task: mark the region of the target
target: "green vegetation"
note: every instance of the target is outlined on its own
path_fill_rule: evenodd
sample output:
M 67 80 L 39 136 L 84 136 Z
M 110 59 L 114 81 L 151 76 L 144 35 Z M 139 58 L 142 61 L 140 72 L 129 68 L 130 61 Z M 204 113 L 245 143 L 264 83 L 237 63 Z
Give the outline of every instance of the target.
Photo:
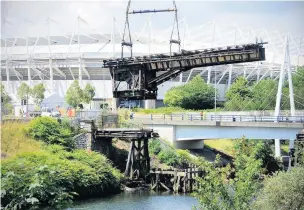
M 5 114 L 7 115 L 12 113 L 13 111 L 13 106 L 11 102 L 12 99 L 11 98 L 6 91 L 3 84 L 1 83 L 0 82 L 1 94 L 1 114 Z
M 243 139 L 234 141 L 237 152 L 233 163 L 234 167 L 233 169 L 229 164 L 225 167 L 216 167 L 219 160 L 219 155 L 214 163 L 210 163 L 203 160 L 198 161 L 199 166 L 205 171 L 205 176 L 198 178 L 199 186 L 200 186 L 194 194 L 198 198 L 201 209 L 214 209 L 212 210 L 233 209 L 239 210 L 246 209 L 250 209 L 251 202 L 261 186 L 258 180 L 260 173 L 261 175 L 263 164 L 263 160 L 258 158 L 263 152 L 263 142 L 254 142 Z
M 297 168 L 293 168 L 287 172 L 278 172 L 273 176 L 267 178 L 264 182 L 264 188 L 262 189 L 254 203 L 254 209 L 267 210 L 275 210 L 280 209 L 287 210 L 295 210 L 304 208 L 304 175 L 303 177 L 304 171 L 304 167 L 299 167 Z
M 26 83 L 22 83 L 19 87 L 17 91 L 17 95 L 19 99 L 30 100 L 28 99 L 33 98 L 34 103 L 39 106 L 43 100 L 45 98 L 44 93 L 46 90 L 44 86 L 45 85 L 41 83 L 36 85 L 32 88 L 28 85 Z
M 65 97 L 66 102 L 71 106 L 75 108 L 80 104 L 82 103 L 89 104 L 95 95 L 95 88 L 89 84 L 86 85 L 84 89 L 81 88 L 78 80 L 75 80 L 70 86 L 67 90 Z
M 278 82 L 274 80 L 270 79 L 263 80 L 255 83 L 251 83 L 243 77 L 239 77 L 231 86 L 226 95 L 225 109 L 228 110 L 273 110 L 275 107 L 277 90 Z M 303 88 L 304 80 L 304 66 L 298 69 L 297 73 L 293 74 L 292 78 L 295 98 L 295 104 L 297 109 L 304 109 L 304 98 L 302 97 L 304 93 L 304 86 Z M 288 84 L 286 81 L 283 90 L 282 105 L 281 109 L 290 109 L 289 104 L 289 89 Z
M 49 117 L 38 117 L 32 120 L 31 120 L 26 129 L 26 133 L 31 137 L 34 139 L 43 141 L 47 144 L 56 144 L 61 145 L 69 149 L 74 148 L 74 145 L 72 137 L 73 135 L 72 129 L 70 125 L 66 123 L 59 123 L 56 119 Z
M 120 181 L 122 176 L 117 169 L 113 168 L 112 163 L 104 156 L 99 153 L 69 148 L 68 152 L 65 147 L 55 144 L 58 143 L 68 142 L 62 134 L 66 132 L 58 129 L 58 125 L 65 129 L 69 129 L 67 121 L 60 124 L 55 121 L 42 117 L 36 119 L 28 125 L 20 123 L 6 123 L 3 125 L 2 140 L 1 150 L 2 154 L 1 181 L 1 204 L 4 209 L 35 209 L 43 207 L 51 207 L 56 209 L 60 209 L 67 204 L 71 203 L 74 199 L 78 199 L 86 197 L 99 196 L 120 191 Z M 50 131 L 55 131 L 57 138 L 51 138 Z M 32 136 L 42 141 L 32 140 Z M 74 131 L 70 130 L 69 133 Z
M 4 158 L 9 158 L 14 157 L 18 154 L 20 154 L 26 152 L 36 151 L 40 151 L 42 143 L 34 140 L 27 135 L 24 131 L 27 126 L 25 123 L 11 122 L 6 122 L 1 125 L 1 157 Z
M 33 98 L 34 102 L 36 105 L 40 105 L 45 97 L 44 94 L 44 93 L 46 90 L 44 86 L 45 85 L 41 83 L 36 85 L 32 88 L 31 93 L 31 97 Z
M 210 163 L 200 159 L 197 163 L 205 172 L 203 177 L 197 178 L 199 183 L 199 187 L 193 195 L 199 199 L 199 209 L 226 210 L 259 209 L 264 210 L 275 210 L 304 209 L 304 204 L 303 200 L 304 194 L 304 179 L 303 175 L 304 169 L 302 164 L 286 172 L 282 171 L 274 158 L 270 148 L 269 143 L 261 141 L 241 139 L 233 141 L 234 160 L 232 164 L 225 167 L 218 167 L 219 155 L 215 163 Z
M 233 146 L 233 140 L 229 139 L 220 139 L 216 140 L 204 140 L 204 147 L 211 148 L 209 149 L 214 149 L 218 151 L 222 152 L 228 155 L 232 156 L 234 155 Z
M 149 151 L 151 156 L 157 158 L 160 162 L 165 164 L 169 166 L 178 167 L 184 167 L 188 164 L 194 161 L 189 152 L 190 151 L 184 150 L 177 150 L 172 146 L 164 141 L 161 140 L 157 138 L 156 139 L 150 140 L 149 143 Z
M 171 107 L 180 107 L 186 109 L 207 109 L 212 108 L 214 103 L 214 99 L 215 89 L 211 86 L 205 83 L 205 82 L 200 76 L 200 75 L 195 76 L 191 81 L 184 85 L 176 87 L 171 88 L 170 90 L 166 92 L 164 99 L 164 104 L 165 104 Z

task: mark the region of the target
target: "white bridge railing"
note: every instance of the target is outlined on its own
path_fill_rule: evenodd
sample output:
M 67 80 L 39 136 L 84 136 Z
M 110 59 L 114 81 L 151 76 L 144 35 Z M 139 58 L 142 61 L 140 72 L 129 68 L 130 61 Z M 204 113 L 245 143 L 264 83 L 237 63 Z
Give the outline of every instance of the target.
M 148 114 L 144 115 L 134 113 L 136 114 L 131 114 L 130 119 L 139 119 L 160 120 L 179 121 L 183 120 L 188 121 L 214 121 L 235 122 L 275 122 L 300 123 L 304 123 L 304 116 L 264 116 L 242 115 L 211 115 L 205 116 L 197 114 Z

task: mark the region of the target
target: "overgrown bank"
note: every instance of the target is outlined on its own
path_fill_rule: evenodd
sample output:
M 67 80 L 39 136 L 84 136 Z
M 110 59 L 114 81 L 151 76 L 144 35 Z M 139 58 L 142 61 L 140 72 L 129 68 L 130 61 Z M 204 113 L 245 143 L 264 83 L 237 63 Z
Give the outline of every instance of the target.
M 4 209 L 23 209 L 36 208 L 45 206 L 59 209 L 68 204 L 70 204 L 73 200 L 113 193 L 120 191 L 120 183 L 122 176 L 120 172 L 114 168 L 111 162 L 104 156 L 99 153 L 75 149 L 72 142 L 71 137 L 75 131 L 65 122 L 60 123 L 49 118 L 42 117 L 34 120 L 28 125 L 20 123 L 6 123 L 2 125 L 2 142 L 1 151 L 4 155 L 2 159 L 1 178 L 1 204 Z

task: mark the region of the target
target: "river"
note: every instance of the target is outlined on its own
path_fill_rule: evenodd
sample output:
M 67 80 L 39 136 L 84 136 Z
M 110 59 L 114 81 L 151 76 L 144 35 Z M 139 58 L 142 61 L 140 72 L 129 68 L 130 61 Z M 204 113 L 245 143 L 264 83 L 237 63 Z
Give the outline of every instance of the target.
M 77 202 L 71 207 L 66 210 L 191 210 L 193 205 L 194 206 L 198 204 L 197 200 L 188 194 L 178 194 L 176 195 L 172 193 L 162 193 L 147 191 L 139 191 L 135 192 L 124 192 L 111 196 L 102 198 L 85 200 L 86 201 Z

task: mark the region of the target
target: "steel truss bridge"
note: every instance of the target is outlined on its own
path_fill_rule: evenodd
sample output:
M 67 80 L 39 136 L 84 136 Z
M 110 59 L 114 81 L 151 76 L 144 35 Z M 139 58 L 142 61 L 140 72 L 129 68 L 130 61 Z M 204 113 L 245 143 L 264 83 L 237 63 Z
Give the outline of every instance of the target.
M 133 58 L 131 57 L 112 60 L 104 60 L 104 66 L 110 68 L 111 75 L 113 79 L 113 95 L 115 98 L 138 99 L 156 99 L 157 95 L 157 86 L 177 76 L 182 72 L 189 70 L 196 67 L 204 67 L 229 64 L 259 61 L 265 60 L 265 48 L 263 48 L 263 43 L 258 43 L 254 44 L 250 44 L 239 46 L 214 49 L 210 49 L 189 51 L 184 50 L 180 53 L 176 53 L 172 56 L 162 54 L 149 57 L 145 56 Z M 127 88 L 124 89 L 119 85 L 123 82 L 127 83 Z M 158 72 L 164 72 L 164 73 L 157 75 Z
M 61 35 L 56 35 L 29 37 L 1 37 L 1 78 L 6 86 L 13 82 L 20 82 L 25 81 L 32 85 L 33 80 L 40 81 L 47 84 L 52 83 L 47 89 L 53 89 L 53 81 L 58 80 L 62 81 L 78 79 L 81 83 L 84 80 L 111 80 L 111 75 L 109 69 L 104 67 L 104 60 L 114 59 L 120 56 L 121 38 L 121 32 L 116 26 L 116 22 L 113 18 L 113 30 L 109 33 L 97 32 L 87 20 L 85 24 L 79 15 L 77 19 L 79 27 L 74 33 L 69 33 Z M 237 63 L 214 66 L 204 66 L 185 69 L 178 77 L 172 78 L 172 74 L 170 81 L 187 82 L 199 73 L 204 78 L 207 83 L 220 84 L 228 84 L 228 86 L 239 76 L 244 76 L 250 81 L 259 81 L 267 78 L 278 79 L 283 58 L 284 46 L 284 37 L 288 35 L 290 38 L 289 48 L 292 67 L 291 65 L 292 72 L 296 72 L 296 65 L 304 65 L 304 56 L 303 37 L 295 35 L 281 33 L 277 31 L 271 31 L 264 29 L 243 28 L 236 24 L 222 25 L 212 22 L 193 27 L 189 26 L 186 19 L 181 19 L 179 23 L 181 34 L 181 48 L 191 52 L 197 49 L 212 49 L 216 52 L 220 47 L 229 46 L 242 48 L 244 44 L 256 42 L 256 36 L 269 43 L 265 46 L 266 61 L 243 63 Z M 162 54 L 166 54 L 169 50 L 168 45 L 169 45 L 170 27 L 165 30 L 159 30 L 153 27 L 151 18 L 147 17 L 145 24 L 140 31 L 132 32 L 134 50 L 132 55 L 135 57 L 144 55 L 155 56 Z M 61 26 L 51 20 L 49 25 L 60 28 Z M 119 85 L 123 90 L 128 88 L 127 84 L 121 84 Z M 32 24 L 28 26 L 29 30 L 36 25 Z M 80 30 L 86 25 L 86 31 Z M 125 51 L 126 56 L 131 52 Z M 87 30 L 89 28 L 93 30 Z

